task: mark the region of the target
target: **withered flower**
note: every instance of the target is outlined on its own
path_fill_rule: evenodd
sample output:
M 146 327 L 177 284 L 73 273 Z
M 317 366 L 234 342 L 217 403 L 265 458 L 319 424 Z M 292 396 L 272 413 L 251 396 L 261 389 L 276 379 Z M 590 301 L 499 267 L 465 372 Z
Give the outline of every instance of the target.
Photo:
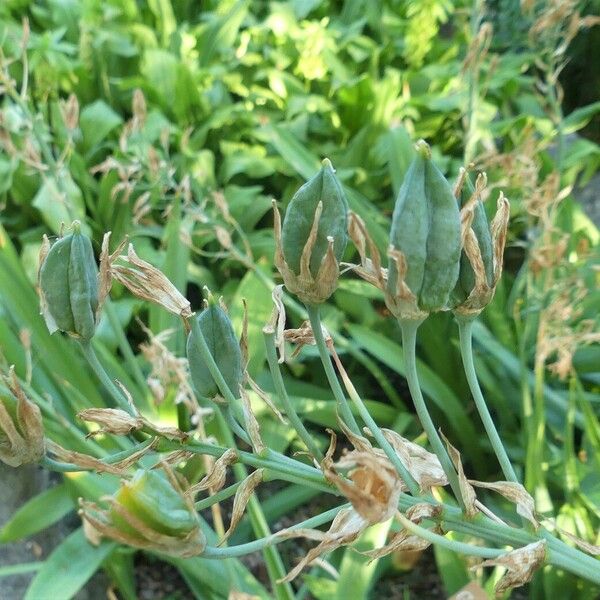
M 8 377 L 4 377 L 9 394 L 0 390 L 0 459 L 9 466 L 16 467 L 26 464 L 38 462 L 43 456 L 45 451 L 44 433 L 41 414 L 39 407 L 26 397 L 14 372 L 14 367 L 11 367 Z
M 129 289 L 135 296 L 162 306 L 166 310 L 178 316 L 189 319 L 192 315 L 190 303 L 161 271 L 139 257 L 136 253 L 132 244 L 129 245 L 127 255 L 115 256 L 116 252 L 110 256 L 103 243 L 103 252 L 101 257 L 100 276 L 102 290 L 109 286 L 110 276 Z M 122 265 L 116 261 L 121 261 Z
M 106 496 L 100 499 L 109 508 L 103 508 L 97 504 L 80 499 L 80 516 L 90 526 L 94 534 L 89 540 L 96 543 L 100 535 L 133 547 L 161 552 L 175 557 L 189 557 L 201 554 L 205 547 L 206 541 L 191 499 L 183 490 L 174 473 L 165 465 L 165 472 L 142 470 L 138 470 L 130 480 L 124 480 L 119 489 L 113 496 Z

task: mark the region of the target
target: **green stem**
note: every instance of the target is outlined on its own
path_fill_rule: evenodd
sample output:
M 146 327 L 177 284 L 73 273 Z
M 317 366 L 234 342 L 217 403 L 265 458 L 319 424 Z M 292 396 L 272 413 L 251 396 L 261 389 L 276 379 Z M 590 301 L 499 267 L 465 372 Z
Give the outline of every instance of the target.
M 306 446 L 308 450 L 319 463 L 323 460 L 323 456 L 317 444 L 307 430 L 296 412 L 292 403 L 287 393 L 277 358 L 274 341 L 274 334 L 270 333 L 264 333 L 267 360 L 276 391 L 284 407 L 286 415 L 299 436 Z
M 519 482 L 491 416 L 479 385 L 473 360 L 472 335 L 473 320 L 459 318 L 458 320 L 461 354 L 464 368 L 469 387 L 485 429 L 499 462 L 505 478 L 509 481 L 519 483 Z
M 130 457 L 130 456 L 152 444 L 154 440 L 152 437 L 140 443 L 127 450 L 122 451 L 105 457 L 99 460 L 108 465 L 115 464 Z M 40 464 L 50 470 L 60 472 L 79 472 L 91 470 L 70 463 L 60 462 L 53 459 L 46 455 L 41 459 Z
M 104 304 L 103 309 L 106 315 L 117 340 L 120 350 L 126 362 L 130 369 L 130 371 L 141 390 L 147 389 L 147 383 L 145 378 L 129 342 L 124 332 L 117 315 L 114 306 L 108 298 Z
M 420 388 L 416 366 L 416 334 L 420 321 L 400 321 L 406 375 L 409 388 L 418 417 L 433 449 L 448 479 L 453 492 L 460 506 L 464 509 L 464 504 L 456 471 L 431 419 Z
M 360 435 L 360 430 L 352 413 L 350 407 L 335 373 L 326 343 L 323 336 L 321 327 L 320 310 L 318 306 L 314 305 L 306 305 L 306 307 L 315 340 L 326 376 L 332 391 L 337 402 L 340 415 L 351 430 L 355 433 Z
M 206 498 L 195 503 L 195 507 L 197 511 L 201 511 L 229 498 L 234 495 L 241 484 L 241 482 L 236 482 L 236 483 L 225 488 L 213 494 Z
M 91 343 L 79 342 L 86 360 L 93 370 L 100 381 L 111 396 L 117 405 L 128 413 L 133 415 L 133 410 L 122 393 L 113 382 L 106 372 L 104 368 L 99 361 L 95 352 L 92 347 Z
M 218 559 L 238 557 L 267 548 L 286 540 L 277 534 L 273 534 L 248 543 L 224 548 L 206 547 L 202 556 L 203 558 Z M 288 529 L 293 530 L 313 528 L 317 527 L 333 520 L 339 511 L 350 506 L 346 504 L 332 509 L 294 525 Z
M 498 549 L 473 545 L 448 539 L 444 536 L 435 533 L 414 523 L 399 512 L 396 517 L 405 528 L 415 535 L 432 543 L 446 548 L 456 553 L 487 558 L 495 558 L 506 552 Z
M 215 362 L 198 323 L 198 319 L 194 316 L 190 319 L 192 331 L 201 355 L 221 393 L 230 406 L 235 406 L 237 402 Z M 277 598 L 284 600 L 290 600 L 294 598 L 292 587 L 288 584 L 278 584 L 277 581 L 285 576 L 286 572 L 281 558 L 275 548 L 268 548 L 263 552 L 270 580 Z M 260 505 L 255 495 L 252 495 L 248 503 L 248 512 L 255 534 L 262 537 L 271 534 Z M 222 435 L 225 442 L 230 448 L 237 450 L 233 436 L 226 423 L 218 407 L 215 411 Z M 246 470 L 242 464 L 235 464 L 233 468 L 237 478 L 242 481 L 246 476 Z
M 292 587 L 289 583 L 278 583 L 279 580 L 284 578 L 286 574 L 286 570 L 278 550 L 274 547 L 266 547 L 262 550 L 269 577 L 273 590 L 277 598 L 283 600 L 294 600 L 294 595 Z M 247 508 L 249 518 L 256 537 L 266 537 L 272 535 L 257 497 L 253 494 L 248 501 Z M 237 450 L 233 436 L 227 425 L 227 424 L 217 407 L 216 414 L 221 434 L 226 444 L 230 447 Z M 247 477 L 247 472 L 243 464 L 235 463 L 233 467 L 236 478 L 240 481 Z

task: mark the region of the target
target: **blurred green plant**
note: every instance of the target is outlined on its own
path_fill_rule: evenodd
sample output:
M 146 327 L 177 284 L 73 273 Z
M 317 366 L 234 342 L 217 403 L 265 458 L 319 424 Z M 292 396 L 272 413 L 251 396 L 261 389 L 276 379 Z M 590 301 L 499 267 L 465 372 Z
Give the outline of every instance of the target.
M 282 397 L 270 350 L 263 347 L 262 327 L 270 316 L 274 244 L 269 213 L 272 195 L 286 205 L 301 182 L 315 175 L 323 155 L 332 158 L 351 209 L 360 216 L 380 254 L 386 252 L 392 206 L 413 157 L 412 139 L 429 139 L 435 161 L 450 178 L 468 161 L 487 171 L 490 191 L 502 187 L 513 207 L 504 277 L 492 302 L 473 327 L 474 365 L 516 474 L 535 496 L 537 511 L 556 520 L 561 530 L 594 543 L 600 517 L 597 478 L 600 438 L 597 412 L 600 354 L 596 343 L 598 290 L 598 231 L 572 198 L 572 186 L 585 184 L 599 168 L 600 152 L 595 142 L 571 136 L 600 111 L 598 102 L 563 115 L 557 74 L 569 52 L 564 40 L 594 20 L 579 21 L 577 3 L 516 3 L 292 2 L 207 2 L 200 14 L 192 1 L 120 2 L 45 0 L 7 1 L 0 6 L 2 77 L 0 187 L 3 203 L 0 254 L 0 345 L 6 366 L 13 364 L 25 391 L 41 409 L 47 436 L 67 449 L 117 461 L 139 448 L 109 434 L 85 441 L 89 429 L 74 418 L 81 410 L 111 405 L 111 394 L 99 389 L 76 347 L 65 338 L 47 335 L 33 287 L 42 233 L 60 235 L 62 224 L 79 218 L 98 255 L 103 231 L 111 231 L 115 245 L 128 234 L 141 258 L 156 266 L 198 307 L 204 284 L 224 294 L 235 330 L 243 329 L 242 297 L 249 299 L 247 372 L 274 398 Z M 162 426 L 189 425 L 190 391 L 180 375 L 186 340 L 175 315 L 131 297 L 116 282 L 91 345 L 110 381 L 118 378 L 147 419 Z M 320 313 L 369 415 L 380 425 L 423 442 L 405 387 L 400 330 L 390 328 L 382 292 L 348 275 Z M 485 482 L 497 479 L 498 471 L 470 402 L 467 379 L 460 376 L 459 342 L 448 313 L 437 313 L 420 326 L 415 368 L 434 420 L 461 451 L 464 468 Z M 133 563 L 119 569 L 122 551 L 106 542 L 94 549 L 76 531 L 45 561 L 28 594 L 54 589 L 68 598 L 102 565 L 124 597 L 135 597 Z M 309 346 L 280 374 L 290 402 L 313 440 L 324 450 L 323 426 L 337 428 L 335 403 L 319 370 L 314 368 L 318 354 Z M 1 530 L 4 542 L 36 532 L 75 508 L 76 497 L 97 498 L 117 490 L 113 475 L 67 475 L 56 497 L 33 499 Z M 228 578 L 250 593 L 265 593 L 240 562 L 169 558 L 198 597 L 208 586 L 216 596 L 226 596 Z M 338 589 L 347 589 L 353 576 L 365 595 L 392 566 L 390 559 L 349 568 L 353 550 L 329 558 L 342 569 Z M 535 576 L 531 595 L 559 590 L 565 598 L 592 598 L 597 590 L 555 569 Z M 319 492 L 319 482 L 310 489 L 296 481 L 261 503 L 268 524 Z M 256 414 L 266 446 L 285 455 L 306 445 L 267 411 Z M 450 595 L 472 575 L 462 558 L 451 562 L 437 549 L 438 568 Z M 210 459 L 198 456 L 183 468 L 186 479 L 199 481 L 212 467 Z M 305 584 L 315 596 L 330 593 L 328 574 L 316 568 Z M 309 315 L 294 299 L 284 295 L 290 325 L 299 329 Z M 81 562 L 67 576 L 49 586 L 58 566 L 76 553 Z M 216 418 L 202 425 L 225 446 L 228 428 Z M 251 538 L 250 527 L 243 518 L 230 543 L 243 544 Z M 509 505 L 484 495 L 486 506 L 507 519 Z M 235 482 L 215 495 L 235 496 Z M 219 510 L 212 509 L 213 524 L 220 537 Z M 366 544 L 382 543 L 382 531 Z M 20 535 L 18 522 L 29 524 Z

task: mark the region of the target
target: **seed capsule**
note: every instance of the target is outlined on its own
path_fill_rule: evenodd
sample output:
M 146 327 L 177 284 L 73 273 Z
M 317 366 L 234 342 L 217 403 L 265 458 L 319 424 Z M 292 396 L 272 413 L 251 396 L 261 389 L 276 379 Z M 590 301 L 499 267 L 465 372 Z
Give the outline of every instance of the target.
M 98 307 L 98 295 L 97 268 L 90 239 L 80 231 L 79 222 L 73 222 L 73 233 L 61 238 L 50 247 L 46 237 L 40 255 L 39 285 L 41 300 L 41 309 L 50 333 L 60 330 L 72 336 L 88 341 L 93 337 L 96 325 L 96 314 Z
M 241 350 L 230 320 L 224 310 L 211 300 L 208 305 L 196 318 L 209 350 L 227 385 L 235 397 L 239 398 L 240 394 L 239 390 L 243 380 L 243 367 Z M 207 398 L 214 398 L 220 394 L 219 389 L 200 350 L 200 346 L 193 329 L 188 336 L 187 347 L 187 354 L 192 381 L 196 391 L 201 396 Z
M 26 397 L 18 382 L 13 370 L 11 369 L 10 375 L 6 378 L 7 392 L 0 391 L 0 459 L 9 466 L 16 467 L 26 464 L 38 462 L 43 456 L 45 451 L 43 423 L 39 407 Z
M 336 176 L 330 161 L 325 158 L 321 170 L 298 190 L 289 203 L 282 227 L 278 211 L 275 208 L 275 225 L 276 247 L 275 263 L 280 272 L 289 291 L 296 294 L 306 304 L 318 304 L 324 302 L 335 290 L 339 276 L 339 265 L 347 243 L 347 219 L 348 205 L 343 189 Z
M 474 187 L 463 169 L 458 186 L 461 203 L 461 222 L 463 249 L 461 256 L 459 277 L 452 294 L 453 309 L 455 314 L 465 317 L 473 317 L 480 313 L 492 299 L 501 274 L 504 249 L 506 239 L 510 208 L 508 200 L 501 193 L 498 200 L 496 214 L 491 224 L 488 222 L 482 199 L 486 184 L 485 174 L 479 174 Z
M 173 473 L 169 471 L 164 473 L 154 470 L 138 470 L 130 481 L 124 481 L 114 496 L 102 499 L 109 503 L 109 510 L 103 509 L 94 503 L 81 501 L 81 517 L 93 528 L 95 536 L 105 536 L 131 546 L 162 552 L 175 556 L 185 557 L 200 554 L 205 546 L 205 539 L 192 503 L 181 489 Z
M 458 279 L 461 247 L 459 209 L 451 187 L 443 175 L 433 163 L 428 145 L 423 140 L 417 144 L 417 155 L 410 167 L 399 192 L 393 215 L 390 237 L 389 263 L 386 302 L 395 316 L 400 319 L 419 320 L 425 318 L 428 313 L 446 309 L 450 295 Z

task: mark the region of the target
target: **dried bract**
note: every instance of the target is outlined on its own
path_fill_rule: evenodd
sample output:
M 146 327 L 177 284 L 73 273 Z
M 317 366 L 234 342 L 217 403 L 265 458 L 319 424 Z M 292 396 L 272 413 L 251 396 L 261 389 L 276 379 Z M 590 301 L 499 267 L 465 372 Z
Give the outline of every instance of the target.
M 507 571 L 495 586 L 495 592 L 497 597 L 501 597 L 504 592 L 513 588 L 521 586 L 531 581 L 535 573 L 543 564 L 545 560 L 546 550 L 546 541 L 542 540 L 514 550 L 502 555 L 497 558 L 487 560 L 472 569 L 476 569 L 483 566 L 500 566 L 505 567 Z
M 132 244 L 130 244 L 126 256 L 119 256 L 117 260 L 123 261 L 125 265 L 113 263 L 110 267 L 112 277 L 129 289 L 134 295 L 145 300 L 158 304 L 171 313 L 184 318 L 190 318 L 192 314 L 190 303 L 160 270 L 143 260 L 136 254 Z
M 39 407 L 27 398 L 20 385 L 12 367 L 11 368 L 8 377 L 4 377 L 9 393 L 0 392 L 0 460 L 10 466 L 17 467 L 26 464 L 38 462 L 43 456 L 45 451 L 44 433 L 41 413 Z

